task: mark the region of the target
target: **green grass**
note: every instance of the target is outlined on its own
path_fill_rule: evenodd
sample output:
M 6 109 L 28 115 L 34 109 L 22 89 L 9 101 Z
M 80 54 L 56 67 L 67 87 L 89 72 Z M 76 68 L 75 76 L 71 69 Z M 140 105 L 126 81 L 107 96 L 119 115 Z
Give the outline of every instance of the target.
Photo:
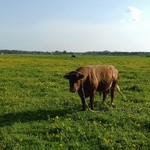
M 44 150 L 54 149 L 67 150 L 74 150 L 78 149 L 85 150 L 114 149 L 141 150 L 148 150 L 150 146 L 150 66 L 150 58 L 146 57 L 134 56 L 79 56 L 75 59 L 70 58 L 70 56 L 64 55 L 60 56 L 48 55 L 0 55 L 0 149 L 17 150 L 25 150 L 29 149 Z M 117 67 L 120 73 L 120 79 L 119 84 L 127 99 L 125 103 L 117 92 L 115 98 L 116 108 L 109 108 L 110 97 L 107 98 L 107 103 L 105 106 L 101 105 L 101 99 L 97 93 L 95 100 L 95 108 L 99 112 L 81 111 L 81 102 L 78 95 L 69 92 L 68 81 L 63 78 L 64 74 L 75 69 L 80 66 L 89 65 L 94 64 L 111 64 Z

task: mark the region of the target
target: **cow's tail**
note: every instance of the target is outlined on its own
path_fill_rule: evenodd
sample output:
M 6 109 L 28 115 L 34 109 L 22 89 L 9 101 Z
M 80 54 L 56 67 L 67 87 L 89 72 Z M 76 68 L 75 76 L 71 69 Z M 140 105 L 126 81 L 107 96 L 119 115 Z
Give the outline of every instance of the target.
M 117 85 L 116 87 L 118 92 L 120 93 L 124 101 L 127 101 L 126 97 L 123 95 L 121 91 L 119 86 Z

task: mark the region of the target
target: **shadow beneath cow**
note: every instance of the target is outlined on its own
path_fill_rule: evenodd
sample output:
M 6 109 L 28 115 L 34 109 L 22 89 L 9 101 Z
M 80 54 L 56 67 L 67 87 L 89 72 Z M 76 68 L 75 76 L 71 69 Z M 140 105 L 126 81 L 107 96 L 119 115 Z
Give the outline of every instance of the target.
M 9 113 L 4 115 L 0 115 L 0 127 L 10 126 L 17 122 L 23 123 L 28 122 L 36 121 L 47 120 L 51 118 L 55 118 L 56 116 L 61 117 L 63 117 L 73 112 L 73 109 L 69 108 L 65 108 L 67 109 L 62 109 L 48 110 L 44 110 L 40 109 L 36 111 L 30 111 Z

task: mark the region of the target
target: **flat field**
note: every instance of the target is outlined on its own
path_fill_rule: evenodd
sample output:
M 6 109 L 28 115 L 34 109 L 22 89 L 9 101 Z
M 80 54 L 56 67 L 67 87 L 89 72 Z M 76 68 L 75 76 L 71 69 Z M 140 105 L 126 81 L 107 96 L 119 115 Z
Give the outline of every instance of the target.
M 142 56 L 89 56 L 79 55 L 75 59 L 70 57 L 70 55 L 0 55 L 0 150 L 25 150 L 29 149 L 42 150 L 78 150 L 111 150 L 121 149 L 128 150 L 146 150 L 150 149 L 150 58 Z M 96 64 L 112 64 L 119 70 L 120 76 L 119 84 L 127 100 L 123 101 L 122 97 L 116 92 L 115 99 L 116 108 L 109 107 L 110 99 L 108 95 L 105 106 L 101 104 L 101 97 L 97 94 L 95 98 L 95 109 L 98 112 L 81 111 L 81 102 L 77 93 L 72 94 L 69 91 L 68 81 L 63 78 L 66 73 L 75 69 L 80 66 L 89 65 L 93 65 Z

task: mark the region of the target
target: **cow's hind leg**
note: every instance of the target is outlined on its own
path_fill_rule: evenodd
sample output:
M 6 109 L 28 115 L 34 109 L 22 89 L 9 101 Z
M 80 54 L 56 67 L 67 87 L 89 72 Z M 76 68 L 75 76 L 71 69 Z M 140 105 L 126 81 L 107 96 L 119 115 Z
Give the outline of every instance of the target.
M 114 100 L 114 96 L 115 88 L 117 84 L 116 82 L 114 83 L 113 84 L 111 88 L 111 106 L 114 107 L 115 107 Z
M 86 110 L 86 105 L 85 98 L 81 98 L 82 104 L 82 109 L 85 110 Z
M 112 89 L 111 92 L 111 106 L 115 107 L 113 106 L 115 106 L 114 103 L 114 89 Z

